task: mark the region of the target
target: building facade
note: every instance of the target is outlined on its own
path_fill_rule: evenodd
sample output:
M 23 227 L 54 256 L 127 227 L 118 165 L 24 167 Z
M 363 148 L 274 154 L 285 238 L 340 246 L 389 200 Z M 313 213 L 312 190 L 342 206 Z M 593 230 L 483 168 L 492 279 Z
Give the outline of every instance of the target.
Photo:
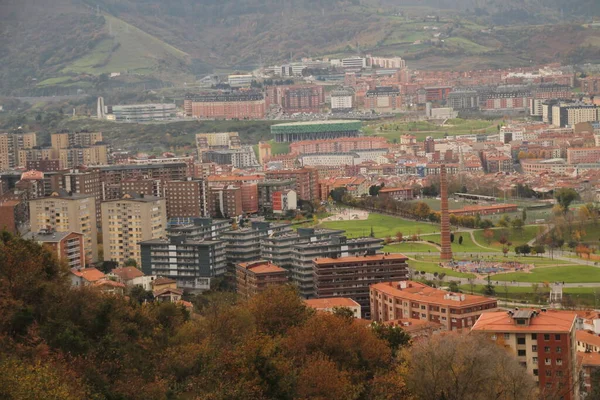
M 243 298 L 250 298 L 262 292 L 271 286 L 282 285 L 288 283 L 288 278 L 286 270 L 278 266 L 266 261 L 253 261 L 255 262 L 240 263 L 236 265 L 236 290 L 239 296 Z
M 214 119 L 260 119 L 264 118 L 266 109 L 264 97 L 262 93 L 247 92 L 249 93 L 229 93 L 211 94 L 195 96 L 187 96 L 184 102 L 184 108 L 186 116 L 195 118 Z
M 80 269 L 85 267 L 85 240 L 83 234 L 75 232 L 56 232 L 51 229 L 47 229 L 37 232 L 31 232 L 23 236 L 23 239 L 32 240 L 41 245 L 49 249 L 56 254 L 59 261 L 64 261 L 70 269 Z

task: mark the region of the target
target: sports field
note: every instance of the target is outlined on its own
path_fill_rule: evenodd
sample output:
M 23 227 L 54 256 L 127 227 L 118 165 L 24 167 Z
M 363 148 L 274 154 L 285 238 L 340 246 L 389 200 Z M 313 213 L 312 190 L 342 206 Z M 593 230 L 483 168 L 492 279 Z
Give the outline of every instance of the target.
M 345 230 L 348 236 L 353 238 L 369 236 L 372 228 L 376 238 L 384 238 L 388 236 L 394 237 L 397 232 L 401 232 L 405 238 L 414 234 L 434 233 L 440 230 L 439 226 L 434 224 L 413 221 L 391 216 L 373 213 L 370 213 L 367 220 L 339 221 L 324 222 L 320 225 L 325 228 Z

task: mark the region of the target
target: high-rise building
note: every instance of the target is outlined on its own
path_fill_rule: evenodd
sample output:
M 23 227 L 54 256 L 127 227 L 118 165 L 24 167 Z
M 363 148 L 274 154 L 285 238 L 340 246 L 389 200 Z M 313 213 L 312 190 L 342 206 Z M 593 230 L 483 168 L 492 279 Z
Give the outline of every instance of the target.
M 196 179 L 188 178 L 187 180 L 177 181 L 166 181 L 164 185 L 164 195 L 166 200 L 167 214 L 167 218 L 190 217 L 205 217 L 207 214 L 207 201 L 205 181 Z
M 243 214 L 242 199 L 242 191 L 239 186 L 227 185 L 221 186 L 211 186 L 207 192 L 207 204 L 208 216 L 215 218 L 229 218 L 241 216 Z
M 250 298 L 272 286 L 281 285 L 288 283 L 287 271 L 276 265 L 266 261 L 254 261 L 252 262 L 240 263 L 236 265 L 236 288 L 238 295 L 242 298 Z
M 367 255 L 360 257 L 318 258 L 313 261 L 315 294 L 318 298 L 341 297 L 348 297 L 360 304 L 363 318 L 370 318 L 370 311 L 369 287 L 374 284 L 382 282 L 399 281 L 406 280 L 408 275 L 407 258 L 401 254 L 379 254 L 377 255 Z
M 265 173 L 265 178 L 271 180 L 284 180 L 295 179 L 295 185 L 291 189 L 295 190 L 299 199 L 306 201 L 314 201 L 320 199 L 319 180 L 318 170 L 316 168 L 304 167 L 305 168 L 286 170 L 270 170 Z
M 274 210 L 273 206 L 274 196 L 275 193 L 294 189 L 296 181 L 293 179 L 289 179 L 273 180 L 269 179 L 258 183 L 257 185 L 258 193 L 258 207 L 263 213 L 270 212 Z
M 81 132 L 64 132 L 51 134 L 51 147 L 56 150 L 63 149 L 67 149 L 73 147 L 89 147 L 97 144 L 103 142 L 103 136 L 101 132 L 90 132 L 85 131 Z
M 482 296 L 453 293 L 443 290 L 434 288 L 418 282 L 407 281 L 399 282 L 385 282 L 377 284 L 371 286 L 370 291 L 371 319 L 381 322 L 393 321 L 400 319 L 416 319 L 438 323 L 446 330 L 454 331 L 472 327 L 482 313 L 497 310 L 497 300 Z
M 321 111 L 325 101 L 325 95 L 323 86 L 319 85 L 293 85 L 291 86 L 271 86 L 266 88 L 266 93 L 267 107 L 271 105 L 279 105 L 284 112 L 289 113 L 317 113 Z
M 32 149 L 37 145 L 37 138 L 35 133 L 27 133 L 17 132 L 15 133 L 0 133 L 0 171 L 6 170 L 20 166 L 25 166 L 27 159 L 21 159 L 21 151 Z
M 191 240 L 183 236 L 171 236 L 167 239 L 155 239 L 140 242 L 141 260 L 141 267 L 144 274 L 161 276 L 176 280 L 178 288 L 192 290 L 209 290 L 211 278 L 222 276 L 226 273 L 225 242 L 213 240 Z
M 50 196 L 30 200 L 30 216 L 31 232 L 37 232 L 44 230 L 51 229 L 57 232 L 75 232 L 82 233 L 85 239 L 84 247 L 86 256 L 86 264 L 98 261 L 97 240 L 96 213 L 96 202 L 94 196 L 90 194 L 78 194 L 61 190 L 52 192 Z
M 364 108 L 368 110 L 373 110 L 382 113 L 389 113 L 399 109 L 402 107 L 402 100 L 399 89 L 392 87 L 376 87 L 375 89 L 369 90 L 366 93 L 364 99 Z
M 440 258 L 443 260 L 450 260 L 453 258 L 451 246 L 451 238 L 448 199 L 448 186 L 446 166 L 441 164 L 440 171 L 440 185 L 441 207 L 441 249 Z
M 167 228 L 167 234 L 169 237 L 174 236 L 183 236 L 190 240 L 196 241 L 209 240 L 213 241 L 219 239 L 222 232 L 232 229 L 230 220 L 221 219 L 223 220 L 207 218 L 179 218 L 177 219 L 171 219 Z
M 102 202 L 102 226 L 104 259 L 115 261 L 122 265 L 128 258 L 136 261 L 137 265 L 141 265 L 141 255 L 139 243 L 146 240 L 158 239 L 166 237 L 166 228 L 167 224 L 166 213 L 166 203 L 164 199 L 151 196 L 126 194 L 120 199 Z
M 517 360 L 537 382 L 541 393 L 541 399 L 549 397 L 570 400 L 579 399 L 579 390 L 580 386 L 576 353 L 576 343 L 577 315 L 573 312 L 543 309 L 539 311 L 530 309 L 522 310 L 517 309 L 513 311 L 500 311 L 485 313 L 481 315 L 472 328 L 471 333 L 484 334 L 500 345 L 508 349 L 516 356 Z

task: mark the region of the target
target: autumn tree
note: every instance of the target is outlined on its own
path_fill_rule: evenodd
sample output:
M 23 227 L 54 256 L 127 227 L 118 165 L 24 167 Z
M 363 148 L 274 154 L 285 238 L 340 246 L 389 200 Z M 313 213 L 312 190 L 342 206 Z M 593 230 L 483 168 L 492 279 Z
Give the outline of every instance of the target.
M 573 201 L 579 198 L 578 194 L 574 189 L 570 188 L 562 188 L 554 192 L 554 196 L 558 204 L 561 208 L 563 213 L 565 214 L 569 211 L 569 207 Z
M 427 340 L 419 341 L 404 352 L 408 363 L 406 378 L 407 385 L 416 398 L 423 400 L 437 400 L 441 399 L 454 400 L 468 399 L 531 400 L 537 399 L 536 383 L 512 355 L 479 333 L 469 335 L 435 335 Z
M 494 239 L 494 233 L 491 229 L 485 228 L 483 234 L 484 238 L 486 241 L 489 246 L 491 244 L 493 239 Z
M 299 296 L 295 287 L 288 285 L 281 287 L 270 286 L 260 296 L 256 296 L 251 299 L 248 304 L 248 308 L 255 318 L 258 330 L 271 335 L 282 334 L 292 327 L 300 325 L 310 316 L 311 312 Z
M 396 231 L 396 238 L 397 242 L 401 243 L 403 239 L 403 235 L 402 232 L 398 231 L 397 233 Z

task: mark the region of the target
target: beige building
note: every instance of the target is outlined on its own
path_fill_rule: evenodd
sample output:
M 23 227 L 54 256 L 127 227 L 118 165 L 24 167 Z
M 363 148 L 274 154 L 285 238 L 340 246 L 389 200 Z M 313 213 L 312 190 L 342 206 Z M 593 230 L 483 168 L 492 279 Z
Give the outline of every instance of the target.
M 68 194 L 63 191 L 55 191 L 48 197 L 39 198 L 30 200 L 30 216 L 31 232 L 37 232 L 50 228 L 58 232 L 79 232 L 83 234 L 84 238 L 84 245 L 86 256 L 86 264 L 90 262 L 96 262 L 98 258 L 97 242 L 96 209 L 95 197 L 93 195 L 77 194 Z
M 26 149 L 31 149 L 37 145 L 36 133 L 2 133 L 0 136 L 0 172 L 7 169 L 25 165 L 25 160 L 20 160 L 20 151 Z
M 51 147 L 55 149 L 65 149 L 76 146 L 84 147 L 88 147 L 94 145 L 99 142 L 103 142 L 103 136 L 101 132 L 71 132 L 67 133 L 57 133 L 51 135 Z
M 106 145 L 94 145 L 94 146 L 82 148 L 72 148 L 55 150 L 56 158 L 60 160 L 62 166 L 66 168 L 74 168 L 83 165 L 89 166 L 98 165 L 108 165 L 108 153 Z
M 10 168 L 9 149 L 9 134 L 0 134 L 0 171 L 6 170 Z
M 141 195 L 137 196 L 126 194 L 120 199 L 105 202 L 101 203 L 102 214 L 104 260 L 116 261 L 121 265 L 127 260 L 132 258 L 141 266 L 141 254 L 139 242 L 149 240 L 162 238 L 166 236 L 166 204 L 165 199 L 152 196 Z

